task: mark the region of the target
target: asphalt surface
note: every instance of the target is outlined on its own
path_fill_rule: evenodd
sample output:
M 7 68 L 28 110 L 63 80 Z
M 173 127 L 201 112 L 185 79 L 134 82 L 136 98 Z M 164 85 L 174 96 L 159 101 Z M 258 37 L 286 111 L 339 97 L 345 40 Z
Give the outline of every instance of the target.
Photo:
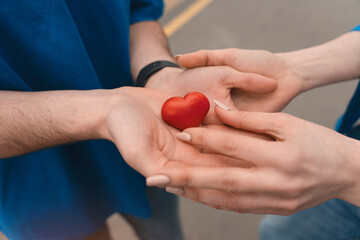
M 325 42 L 347 31 L 360 23 L 360 1 L 354 0 L 299 0 L 215 0 L 170 37 L 170 44 L 174 55 L 204 49 L 216 49 L 233 47 L 247 49 L 264 49 L 274 52 L 284 52 L 308 47 Z M 217 210 L 185 200 L 181 200 L 181 217 L 186 240 L 233 240 L 237 239 L 252 240 L 258 239 L 257 228 L 262 215 L 240 214 Z M 328 127 L 333 127 L 337 118 L 344 110 L 354 90 L 356 80 L 312 90 L 296 98 L 284 111 L 294 115 Z M 116 240 L 124 239 L 128 240 L 137 239 L 130 228 L 115 214 L 109 220 L 113 237 Z M 164 25 L 180 14 L 195 1 L 177 0 L 166 0 L 172 6 L 161 21 Z M 0 236 L 0 240 L 6 239 Z

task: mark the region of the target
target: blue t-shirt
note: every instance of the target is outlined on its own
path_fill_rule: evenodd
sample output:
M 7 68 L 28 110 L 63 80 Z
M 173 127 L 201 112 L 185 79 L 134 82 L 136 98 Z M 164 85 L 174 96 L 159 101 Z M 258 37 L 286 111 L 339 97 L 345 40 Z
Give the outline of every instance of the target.
M 132 84 L 129 63 L 129 25 L 134 22 L 158 19 L 162 13 L 163 5 L 162 0 L 7 0 L 1 0 L 0 5 L 0 90 L 34 91 L 74 89 L 84 90 L 105 88 L 110 89 Z M 145 186 L 143 177 L 133 170 L 124 162 L 115 146 L 109 141 L 93 140 L 65 146 L 48 149 L 17 157 L 0 160 L 0 229 L 11 239 L 20 240 L 24 239 L 49 240 L 80 239 L 100 227 L 108 216 L 114 212 L 128 213 L 141 217 L 151 216 L 150 206 L 144 191 Z
M 339 119 L 336 125 L 335 129 L 339 132 L 343 134 L 345 134 L 352 130 L 353 126 L 357 121 L 360 117 L 360 81 L 359 83 L 352 98 L 349 103 L 345 112 Z M 351 31 L 360 31 L 360 25 L 355 28 Z M 356 133 L 356 137 L 360 135 Z

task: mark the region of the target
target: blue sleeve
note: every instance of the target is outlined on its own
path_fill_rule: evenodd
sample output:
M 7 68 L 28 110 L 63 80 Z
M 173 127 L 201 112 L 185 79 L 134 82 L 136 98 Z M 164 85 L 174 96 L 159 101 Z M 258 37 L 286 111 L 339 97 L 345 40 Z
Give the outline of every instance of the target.
M 131 24 L 142 21 L 148 21 L 155 20 L 159 19 L 162 15 L 164 6 L 164 4 L 162 0 L 131 0 Z
M 358 26 L 351 30 L 354 31 L 360 31 L 360 25 Z

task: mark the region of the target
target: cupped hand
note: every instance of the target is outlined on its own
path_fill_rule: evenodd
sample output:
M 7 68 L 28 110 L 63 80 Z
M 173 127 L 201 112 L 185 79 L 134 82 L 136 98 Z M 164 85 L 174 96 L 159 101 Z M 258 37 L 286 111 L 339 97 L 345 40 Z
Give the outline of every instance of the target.
M 231 97 L 237 108 L 241 110 L 271 112 L 282 110 L 291 100 L 304 90 L 303 85 L 304 80 L 297 72 L 288 59 L 286 54 L 274 54 L 266 51 L 254 50 L 228 49 L 223 50 L 202 50 L 197 52 L 181 55 L 177 59 L 178 64 L 187 69 L 194 69 L 206 66 L 228 66 L 242 74 L 247 74 L 251 73 L 264 76 L 276 80 L 277 84 L 275 91 L 261 92 L 256 92 L 255 88 L 262 88 L 261 84 L 254 84 L 249 92 L 246 88 L 233 89 Z M 237 81 L 235 78 L 233 81 Z
M 217 106 L 216 111 L 218 116 L 224 123 L 237 129 L 269 135 L 273 140 L 254 138 L 208 128 L 190 128 L 180 134 L 181 139 L 187 140 L 191 145 L 207 149 L 211 152 L 252 163 L 254 167 L 248 168 L 242 168 L 231 166 L 216 168 L 212 168 L 200 166 L 183 167 L 168 165 L 156 174 L 170 177 L 171 182 L 168 186 L 178 188 L 168 188 L 169 191 L 216 208 L 240 212 L 261 213 L 287 215 L 292 214 L 300 210 L 312 207 L 333 198 L 339 198 L 360 206 L 360 199 L 357 194 L 359 190 L 359 181 L 360 163 L 356 160 L 360 148 L 359 141 L 347 137 L 327 128 L 315 124 L 283 113 L 264 113 L 220 110 Z
M 182 159 L 189 164 L 216 166 L 226 165 L 229 158 L 214 154 L 201 154 L 199 149 L 176 139 L 175 134 L 179 131 L 164 123 L 160 114 L 162 105 L 167 99 L 169 95 L 162 92 L 150 89 L 139 88 L 123 87 L 116 91 L 114 95 L 116 100 L 112 107 L 106 123 L 109 135 L 108 139 L 114 142 L 118 148 L 124 159 L 131 167 L 145 176 L 150 176 L 158 169 L 164 167 L 169 161 Z M 176 161 L 179 166 L 183 165 L 181 161 Z
M 183 96 L 190 92 L 197 91 L 202 93 L 207 96 L 211 104 L 211 109 L 204 122 L 206 124 L 211 124 L 220 123 L 214 113 L 212 100 L 214 99 L 225 103 L 232 109 L 236 109 L 231 98 L 231 89 L 237 89 L 248 93 L 259 94 L 265 94 L 273 91 L 277 88 L 277 84 L 275 80 L 264 76 L 252 73 L 242 73 L 230 67 L 224 66 L 219 66 L 217 67 L 201 67 L 192 69 L 184 70 L 173 68 L 165 68 L 151 78 L 146 86 L 147 87 L 163 91 L 171 95 Z

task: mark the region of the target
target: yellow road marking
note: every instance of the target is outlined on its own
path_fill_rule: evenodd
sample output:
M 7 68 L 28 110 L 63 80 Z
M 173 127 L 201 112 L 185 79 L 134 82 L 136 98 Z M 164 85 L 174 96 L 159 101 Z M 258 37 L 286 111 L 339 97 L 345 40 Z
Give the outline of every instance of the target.
M 189 21 L 214 0 L 197 0 L 196 2 L 189 7 L 183 12 L 174 19 L 167 24 L 165 25 L 164 30 L 165 34 L 169 37 L 173 34 L 180 28 L 184 25 Z
M 175 8 L 179 5 L 185 1 L 183 0 L 167 0 L 163 1 L 165 2 L 165 13 L 163 14 L 166 14 L 173 10 Z

